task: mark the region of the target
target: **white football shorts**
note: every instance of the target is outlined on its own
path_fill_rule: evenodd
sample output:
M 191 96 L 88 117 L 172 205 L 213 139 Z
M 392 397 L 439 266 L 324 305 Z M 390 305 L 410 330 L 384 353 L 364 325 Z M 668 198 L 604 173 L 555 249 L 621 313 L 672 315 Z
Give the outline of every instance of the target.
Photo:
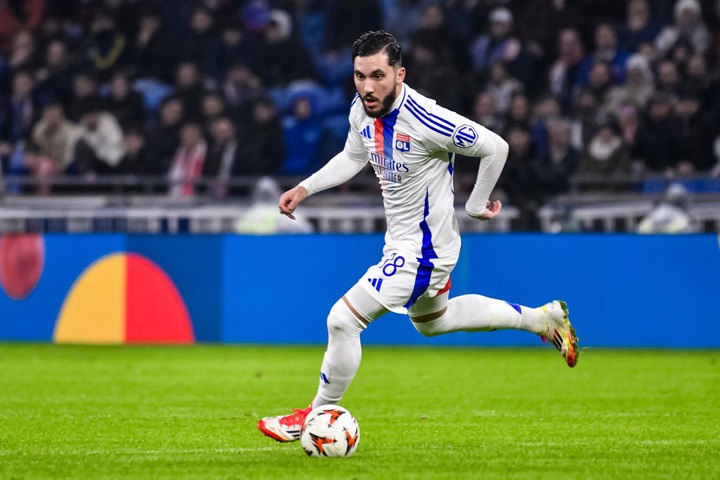
M 450 274 L 456 262 L 448 263 L 436 258 L 432 259 L 419 259 L 415 255 L 398 250 L 387 250 L 379 263 L 370 267 L 359 282 L 383 307 L 390 311 L 401 314 L 407 314 L 410 307 L 422 296 L 434 297 L 440 292 L 449 290 Z

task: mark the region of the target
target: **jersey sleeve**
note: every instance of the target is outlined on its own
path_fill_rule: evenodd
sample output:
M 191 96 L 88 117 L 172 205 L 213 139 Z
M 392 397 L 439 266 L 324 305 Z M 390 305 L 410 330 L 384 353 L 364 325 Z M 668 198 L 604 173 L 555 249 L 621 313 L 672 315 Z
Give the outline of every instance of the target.
M 445 151 L 452 152 L 469 157 L 484 157 L 493 154 L 494 148 L 488 137 L 493 133 L 481 125 L 455 112 L 434 103 L 429 104 L 425 107 L 409 98 L 407 104 L 408 109 L 415 119 L 420 124 L 428 151 Z
M 481 158 L 475 185 L 466 204 L 466 210 L 469 215 L 481 218 L 484 214 L 487 201 L 499 178 L 508 155 L 508 145 L 500 136 L 471 120 L 450 110 L 440 106 L 433 102 L 428 102 L 425 107 L 408 97 L 407 107 L 410 112 L 422 126 L 426 149 L 432 152 L 444 151 L 457 153 L 464 156 Z

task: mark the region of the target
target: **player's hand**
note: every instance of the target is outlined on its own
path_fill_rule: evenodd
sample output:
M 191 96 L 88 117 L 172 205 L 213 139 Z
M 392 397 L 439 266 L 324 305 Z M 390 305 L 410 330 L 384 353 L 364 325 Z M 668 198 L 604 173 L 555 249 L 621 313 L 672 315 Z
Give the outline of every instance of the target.
M 308 192 L 303 186 L 297 186 L 290 190 L 289 190 L 282 194 L 279 200 L 279 209 L 280 213 L 285 215 L 291 219 L 295 220 L 293 213 L 296 208 L 307 196 Z
M 489 220 L 495 218 L 500 213 L 502 206 L 501 200 L 496 200 L 494 201 L 488 201 L 484 210 L 478 215 L 469 214 L 473 217 L 483 221 Z

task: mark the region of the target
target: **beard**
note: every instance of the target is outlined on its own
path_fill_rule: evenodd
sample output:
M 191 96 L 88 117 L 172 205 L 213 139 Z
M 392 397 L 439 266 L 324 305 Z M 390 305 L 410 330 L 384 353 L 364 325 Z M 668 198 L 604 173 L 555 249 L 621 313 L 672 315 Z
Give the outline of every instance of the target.
M 372 118 L 379 118 L 389 113 L 392 106 L 397 97 L 397 94 L 395 90 L 393 90 L 380 102 L 381 106 L 380 110 L 374 111 L 370 111 L 365 105 L 364 99 L 368 98 L 372 100 L 378 100 L 373 97 L 369 95 L 362 97 L 364 110 L 367 115 Z

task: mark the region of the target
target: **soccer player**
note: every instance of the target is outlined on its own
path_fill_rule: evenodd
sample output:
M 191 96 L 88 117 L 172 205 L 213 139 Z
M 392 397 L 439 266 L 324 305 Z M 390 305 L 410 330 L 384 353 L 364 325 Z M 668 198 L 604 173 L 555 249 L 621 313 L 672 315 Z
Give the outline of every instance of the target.
M 369 161 L 381 185 L 387 224 L 382 260 L 368 270 L 331 309 L 327 321 L 329 337 L 321 368 L 318 392 L 308 407 L 288 415 L 262 418 L 258 423 L 259 430 L 281 443 L 299 440 L 303 420 L 314 406 L 338 403 L 354 378 L 361 360 L 360 334 L 372 322 L 387 312 L 407 313 L 415 328 L 426 337 L 459 331 L 477 332 L 504 329 L 524 330 L 551 340 L 571 368 L 578 360 L 577 336 L 569 321 L 566 303 L 556 300 L 536 309 L 478 295 L 464 295 L 449 299 L 450 275 L 458 259 L 461 241 L 454 209 L 453 172 L 454 153 L 481 158 L 477 180 L 465 207 L 469 215 L 480 220 L 489 220 L 501 213 L 501 201 L 490 201 L 489 197 L 503 168 L 508 152 L 508 143 L 479 124 L 440 106 L 403 83 L 406 72 L 401 63 L 401 47 L 393 36 L 383 31 L 371 31 L 360 36 L 353 45 L 354 80 L 357 91 L 349 112 L 350 128 L 344 149 L 313 175 L 280 196 L 279 211 L 292 219 L 296 207 L 309 195 L 338 185 L 353 178 Z

